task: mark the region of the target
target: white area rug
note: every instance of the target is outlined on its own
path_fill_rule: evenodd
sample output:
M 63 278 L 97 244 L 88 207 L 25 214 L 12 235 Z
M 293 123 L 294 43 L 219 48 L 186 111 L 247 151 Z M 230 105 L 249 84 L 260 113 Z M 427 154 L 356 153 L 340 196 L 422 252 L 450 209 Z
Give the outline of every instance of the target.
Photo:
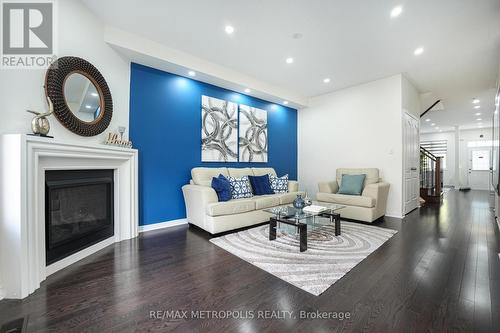
M 342 221 L 342 232 L 340 236 L 335 236 L 333 225 L 323 227 L 310 233 L 308 237 L 308 249 L 304 252 L 299 252 L 299 244 L 298 235 L 289 235 L 285 233 L 278 233 L 276 240 L 270 242 L 268 225 L 261 226 L 235 233 L 211 239 L 211 242 L 227 251 L 252 264 L 299 288 L 317 296 L 321 294 L 359 263 L 398 232 L 396 230 Z

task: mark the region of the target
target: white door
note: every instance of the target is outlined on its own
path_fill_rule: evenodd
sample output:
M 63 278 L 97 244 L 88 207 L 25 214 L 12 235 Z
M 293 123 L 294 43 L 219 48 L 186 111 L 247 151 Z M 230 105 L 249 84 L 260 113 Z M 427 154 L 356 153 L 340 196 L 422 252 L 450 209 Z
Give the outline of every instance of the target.
M 490 169 L 491 149 L 487 147 L 482 147 L 480 148 L 469 148 L 469 156 L 468 175 L 468 179 L 469 187 L 474 190 L 491 190 L 491 173 Z
M 403 123 L 404 121 L 403 132 L 404 140 L 403 144 L 404 168 L 404 212 L 406 214 L 418 207 L 419 203 L 419 167 L 420 151 L 419 147 L 420 143 L 419 136 L 419 120 L 404 112 Z

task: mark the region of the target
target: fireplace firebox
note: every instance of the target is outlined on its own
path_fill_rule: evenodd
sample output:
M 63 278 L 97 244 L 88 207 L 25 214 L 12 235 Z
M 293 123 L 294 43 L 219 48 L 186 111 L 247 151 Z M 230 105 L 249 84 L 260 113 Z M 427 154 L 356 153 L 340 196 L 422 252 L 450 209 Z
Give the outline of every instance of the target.
M 114 199 L 113 170 L 51 170 L 45 172 L 45 215 L 46 225 L 45 229 L 46 239 L 46 265 L 51 264 L 83 249 L 108 238 L 114 235 Z

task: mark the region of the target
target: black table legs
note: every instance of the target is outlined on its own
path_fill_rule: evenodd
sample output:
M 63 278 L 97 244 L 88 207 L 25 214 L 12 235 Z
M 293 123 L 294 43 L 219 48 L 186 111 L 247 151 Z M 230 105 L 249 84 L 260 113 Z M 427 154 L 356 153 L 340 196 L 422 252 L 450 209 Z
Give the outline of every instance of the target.
M 303 252 L 307 250 L 307 224 L 302 224 L 302 223 L 298 225 L 299 230 L 300 244 L 300 252 Z
M 269 240 L 275 240 L 277 236 L 277 224 L 278 222 L 287 224 L 292 225 L 298 228 L 299 233 L 300 247 L 300 252 L 303 252 L 307 250 L 307 223 L 297 223 L 293 221 L 281 220 L 275 217 L 271 217 L 269 223 Z M 341 233 L 341 225 L 340 214 L 334 213 L 328 213 L 330 214 L 319 215 L 328 218 L 329 216 L 331 222 L 335 227 L 335 236 L 339 236 Z
M 269 233 L 269 240 L 275 240 L 276 238 L 277 220 L 274 218 L 270 218 Z
M 330 223 L 334 223 L 335 227 L 335 236 L 339 236 L 341 233 L 341 227 L 340 218 L 340 214 L 329 214 L 330 219 Z
M 307 224 L 302 224 L 302 223 L 297 226 L 298 230 L 299 228 L 300 248 L 300 252 L 303 252 L 307 250 Z M 275 218 L 270 218 L 269 227 L 269 240 L 275 240 L 276 238 L 277 228 L 277 224 L 278 220 Z
M 341 233 L 341 227 L 340 218 L 340 214 L 334 214 L 335 230 L 335 236 L 339 236 Z

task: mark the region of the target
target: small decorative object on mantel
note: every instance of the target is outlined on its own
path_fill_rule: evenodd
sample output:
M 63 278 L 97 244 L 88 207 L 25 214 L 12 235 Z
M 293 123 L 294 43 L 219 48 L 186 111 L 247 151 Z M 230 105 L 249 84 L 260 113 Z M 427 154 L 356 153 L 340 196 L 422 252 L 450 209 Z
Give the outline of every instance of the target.
M 123 135 L 126 129 L 127 128 L 123 126 L 119 126 L 118 129 L 119 134 L 120 132 L 120 140 L 123 140 Z
M 29 110 L 26 111 L 35 115 L 31 122 L 31 127 L 34 135 L 44 137 L 54 138 L 52 136 L 48 136 L 50 129 L 50 124 L 47 118 L 49 116 L 54 112 L 53 104 L 50 98 L 47 96 L 48 107 L 49 105 L 48 112 L 45 113 Z
M 119 127 L 119 133 L 114 132 L 110 132 L 108 133 L 106 141 L 104 142 L 106 145 L 110 145 L 127 148 L 132 148 L 132 142 L 128 140 L 123 140 L 123 135 L 125 131 L 125 127 Z

